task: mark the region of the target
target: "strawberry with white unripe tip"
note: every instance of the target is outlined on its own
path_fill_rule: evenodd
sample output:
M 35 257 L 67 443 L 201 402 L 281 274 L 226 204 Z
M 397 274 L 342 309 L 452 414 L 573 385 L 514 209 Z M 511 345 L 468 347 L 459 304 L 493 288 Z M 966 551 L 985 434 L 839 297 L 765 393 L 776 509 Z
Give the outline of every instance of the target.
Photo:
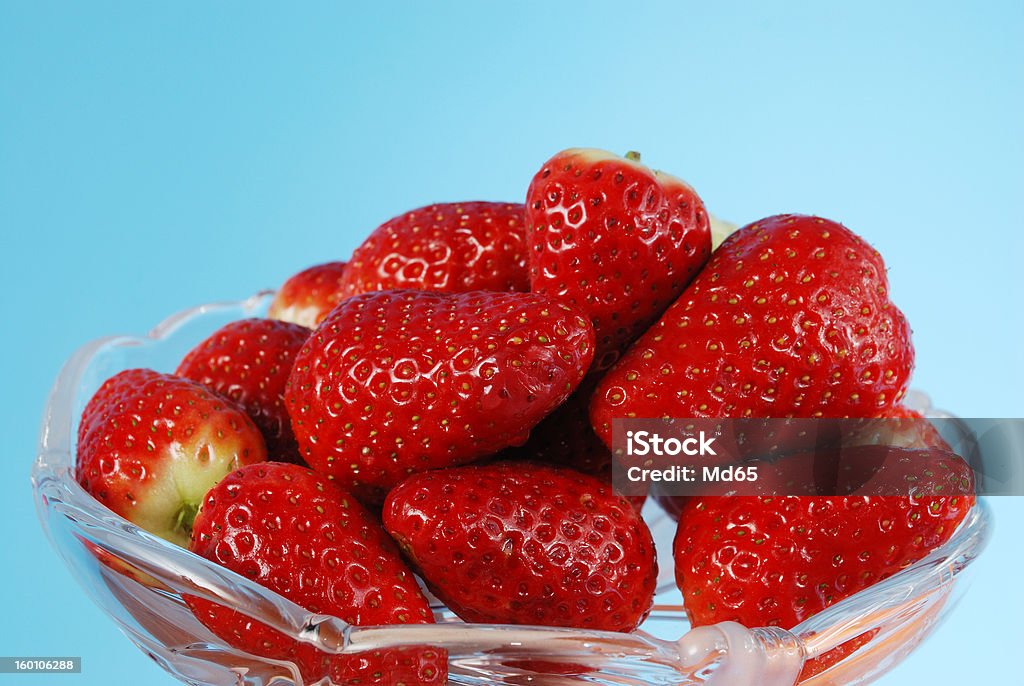
M 593 372 L 598 373 L 610 367 L 631 342 L 642 333 L 674 301 L 707 260 L 711 250 L 709 219 L 702 201 L 689 185 L 677 178 L 642 165 L 636 152 L 621 157 L 598 149 L 568 149 L 549 159 L 535 176 L 527 192 L 527 211 L 531 291 L 552 296 L 582 310 L 594 323 L 597 345 Z
M 129 369 L 109 378 L 90 399 L 83 413 L 78 432 L 76 477 L 83 488 L 114 512 L 154 534 L 179 545 L 187 546 L 194 518 L 207 491 L 235 468 L 264 461 L 267 453 L 259 430 L 240 407 L 196 382 L 146 369 Z

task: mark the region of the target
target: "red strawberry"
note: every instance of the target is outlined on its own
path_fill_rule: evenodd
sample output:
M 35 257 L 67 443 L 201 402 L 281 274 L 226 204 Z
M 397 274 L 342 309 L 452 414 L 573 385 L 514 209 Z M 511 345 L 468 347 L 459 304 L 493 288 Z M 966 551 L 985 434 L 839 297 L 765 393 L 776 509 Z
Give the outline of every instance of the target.
M 600 150 L 569 149 L 552 157 L 535 176 L 527 193 L 527 219 L 529 230 L 531 290 L 559 298 L 578 307 L 593 320 L 596 336 L 595 372 L 608 369 L 635 338 L 645 331 L 679 295 L 709 257 L 711 250 L 709 219 L 702 202 L 691 187 L 679 179 L 644 167 L 635 153 L 623 158 Z
M 432 591 L 465 621 L 566 626 L 615 631 L 631 631 L 649 614 L 658 570 L 651 533 L 634 509 L 597 480 L 569 469 L 526 463 L 496 463 L 423 473 L 410 477 L 389 494 L 384 511 L 384 525 L 422 574 Z
M 76 477 L 83 488 L 111 510 L 148 531 L 179 545 L 187 546 L 194 517 L 207 491 L 233 469 L 266 460 L 265 444 L 257 428 L 241 409 L 198 383 L 146 369 L 128 369 L 107 380 L 89 401 L 79 424 Z
M 286 321 L 314 329 L 343 298 L 341 284 L 342 278 L 346 270 L 346 262 L 329 262 L 310 267 L 290 277 L 275 294 L 268 312 L 270 318 Z
M 782 215 L 756 222 L 730 235 L 680 299 L 635 344 L 621 362 L 602 379 L 591 405 L 591 418 L 598 433 L 609 445 L 613 417 L 874 417 L 888 410 L 904 395 L 914 360 L 909 327 L 901 312 L 889 301 L 885 269 L 881 256 L 861 239 L 840 224 L 810 216 Z
M 774 626 L 790 628 L 819 611 L 905 568 L 948 540 L 975 502 L 970 471 L 959 457 L 943 451 L 909 451 L 893 470 L 914 470 L 920 493 L 950 493 L 943 495 L 821 497 L 699 497 L 690 499 L 683 509 L 674 546 L 677 579 L 691 623 L 696 626 L 734 620 L 749 627 Z M 840 649 L 805 666 L 805 678 L 833 664 L 844 652 Z M 892 479 L 879 492 L 890 492 L 896 481 Z
M 343 283 L 345 295 L 392 289 L 408 289 L 455 293 L 479 290 L 508 291 L 528 291 L 527 252 L 525 241 L 525 210 L 522 204 L 487 202 L 464 202 L 432 205 L 413 210 L 388 221 L 376 229 L 353 253 Z
M 296 359 L 285 396 L 302 455 L 312 468 L 337 480 L 369 502 L 382 502 L 387 490 L 410 473 L 471 461 L 524 441 L 530 429 L 569 396 L 584 375 L 593 354 L 593 332 L 588 322 L 568 307 L 537 294 L 481 292 L 448 295 L 418 291 L 385 291 L 354 296 L 337 307 L 305 344 Z
M 236 470 L 210 491 L 195 522 L 191 550 L 270 589 L 314 613 L 333 615 L 352 625 L 432 623 L 434 615 L 393 542 L 372 515 L 335 484 L 307 469 L 296 465 L 269 463 Z M 429 648 L 377 651 L 351 656 L 332 656 L 318 651 L 313 645 L 297 641 L 229 607 L 192 596 L 187 599 L 197 617 L 214 633 L 235 647 L 263 657 L 295 662 L 305 680 L 313 682 L 328 674 L 336 684 L 445 683 L 446 671 L 443 652 Z
M 196 381 L 237 403 L 247 412 L 264 436 L 269 457 L 278 461 L 301 462 L 283 399 L 283 394 L 295 355 L 312 332 L 307 327 L 271 319 L 244 319 L 224 326 L 189 352 L 175 371 L 180 376 Z

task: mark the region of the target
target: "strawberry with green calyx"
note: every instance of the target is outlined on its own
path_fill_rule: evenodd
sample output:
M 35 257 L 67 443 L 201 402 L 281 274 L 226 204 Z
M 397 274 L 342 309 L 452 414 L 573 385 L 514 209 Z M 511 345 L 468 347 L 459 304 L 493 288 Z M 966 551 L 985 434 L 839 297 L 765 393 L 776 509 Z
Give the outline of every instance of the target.
M 266 460 L 266 451 L 261 433 L 240 407 L 196 382 L 146 369 L 128 369 L 107 380 L 87 403 L 78 430 L 76 478 L 83 488 L 108 508 L 151 533 L 186 547 L 196 513 L 207 491 L 234 469 Z

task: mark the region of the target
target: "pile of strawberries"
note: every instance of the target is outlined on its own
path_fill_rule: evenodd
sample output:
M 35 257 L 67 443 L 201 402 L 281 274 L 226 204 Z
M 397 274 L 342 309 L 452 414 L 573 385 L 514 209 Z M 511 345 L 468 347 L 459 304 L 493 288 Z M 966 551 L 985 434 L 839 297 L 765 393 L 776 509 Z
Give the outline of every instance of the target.
M 463 620 L 633 631 L 651 610 L 657 572 L 654 542 L 639 510 L 644 498 L 623 499 L 610 489 L 612 418 L 701 417 L 916 417 L 900 406 L 914 364 L 909 325 L 889 299 L 884 261 L 867 243 L 838 223 L 807 215 L 772 216 L 739 229 L 713 251 L 709 214 L 690 185 L 641 165 L 638 156 L 572 148 L 554 156 L 535 174 L 523 204 L 472 202 L 433 205 L 403 214 L 376 228 L 346 263 L 331 261 L 296 274 L 279 289 L 266 319 L 234 321 L 195 347 L 172 374 L 133 368 L 107 380 L 85 408 L 79 430 L 77 478 L 85 489 L 113 511 L 151 532 L 268 587 L 315 613 L 332 614 L 354 625 L 434 622 L 417 577 Z M 941 497 L 710 497 L 660 500 L 679 521 L 675 570 L 691 622 L 789 626 L 908 565 L 948 539 L 974 502 L 967 492 Z M 229 607 L 189 597 L 195 615 L 223 640 L 254 655 L 294 662 L 306 682 L 327 678 L 336 683 L 445 683 L 445 653 L 428 647 L 330 657 Z M 951 459 L 946 446 L 931 439 L 906 446 L 907 460 L 930 464 Z M 839 655 L 810 666 L 808 675 L 831 664 Z

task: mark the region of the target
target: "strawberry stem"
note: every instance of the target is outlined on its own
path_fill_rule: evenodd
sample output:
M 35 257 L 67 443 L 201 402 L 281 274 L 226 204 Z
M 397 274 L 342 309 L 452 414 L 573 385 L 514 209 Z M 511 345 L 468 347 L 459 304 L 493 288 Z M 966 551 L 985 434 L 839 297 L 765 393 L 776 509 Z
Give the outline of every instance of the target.
M 636 162 L 641 162 L 641 156 L 639 152 L 635 151 L 628 151 L 625 156 L 626 159 Z
M 200 507 L 199 503 L 191 503 L 185 502 L 177 513 L 175 529 L 183 531 L 190 535 L 193 528 L 194 521 Z

